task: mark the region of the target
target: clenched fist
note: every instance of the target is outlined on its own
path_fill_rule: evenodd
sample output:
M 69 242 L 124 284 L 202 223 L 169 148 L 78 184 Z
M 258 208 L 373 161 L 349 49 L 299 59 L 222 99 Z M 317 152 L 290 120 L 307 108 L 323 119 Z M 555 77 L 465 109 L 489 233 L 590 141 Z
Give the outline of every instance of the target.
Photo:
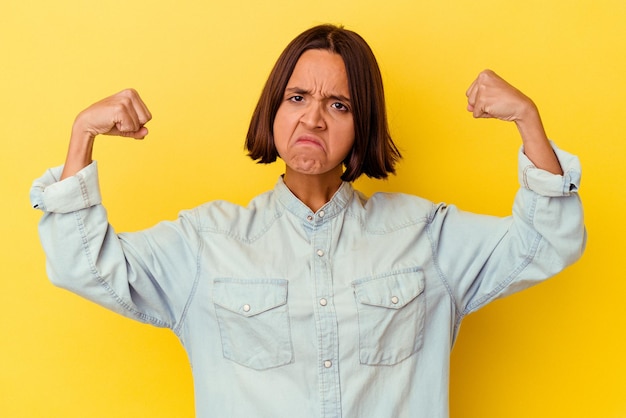
M 135 90 L 131 89 L 127 89 L 104 99 L 92 105 L 80 113 L 77 117 L 75 121 L 73 130 L 77 133 L 85 132 L 94 137 L 99 134 L 112 135 L 142 139 L 147 135 L 148 131 L 145 125 L 152 117 L 147 107 Z
M 531 99 L 500 77 L 494 71 L 486 70 L 480 73 L 476 79 L 470 86 L 466 93 L 468 101 L 467 110 L 473 113 L 474 118 L 494 118 L 502 120 L 515 122 L 521 137 L 524 148 L 524 152 L 536 167 L 559 175 L 563 173 L 559 162 L 550 144 L 544 129 L 537 107 Z
M 467 110 L 472 112 L 474 117 L 479 118 L 495 118 L 508 121 L 521 121 L 531 116 L 531 113 L 537 113 L 537 109 L 531 99 L 503 79 L 494 72 L 490 70 L 486 70 L 481 72 L 468 89 L 466 93 L 468 100 Z
M 151 113 L 136 91 L 132 89 L 127 89 L 95 103 L 83 111 L 76 117 L 73 127 L 68 152 L 61 179 L 72 176 L 92 162 L 92 153 L 94 140 L 96 136 L 101 134 L 128 137 L 142 140 L 148 133 L 148 129 L 144 126 L 152 117 Z

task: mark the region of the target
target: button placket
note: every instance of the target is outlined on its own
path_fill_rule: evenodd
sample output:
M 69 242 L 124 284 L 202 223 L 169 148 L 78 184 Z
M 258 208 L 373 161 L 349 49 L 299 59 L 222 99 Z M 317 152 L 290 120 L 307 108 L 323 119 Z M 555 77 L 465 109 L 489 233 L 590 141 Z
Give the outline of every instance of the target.
M 336 363 L 338 356 L 338 338 L 337 315 L 332 301 L 333 293 L 333 280 L 331 266 L 331 255 L 330 251 L 332 239 L 332 229 L 330 220 L 323 209 L 316 213 L 312 222 L 315 226 L 311 238 L 312 259 L 315 297 L 312 301 L 315 305 L 314 309 L 318 332 L 318 351 L 320 391 L 320 396 L 323 405 L 322 416 L 336 416 L 341 397 L 339 391 L 339 367 Z

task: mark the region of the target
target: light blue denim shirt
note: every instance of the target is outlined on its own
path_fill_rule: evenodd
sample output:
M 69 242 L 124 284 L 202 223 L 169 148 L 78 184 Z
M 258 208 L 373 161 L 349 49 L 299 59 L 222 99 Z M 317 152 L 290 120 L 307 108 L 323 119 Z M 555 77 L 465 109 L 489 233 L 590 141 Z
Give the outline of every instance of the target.
M 501 218 L 472 214 L 410 195 L 377 193 L 368 199 L 345 182 L 330 201 L 315 214 L 296 198 L 279 178 L 274 190 L 256 197 L 246 208 L 218 200 L 181 213 L 176 221 L 162 223 L 142 232 L 117 234 L 109 224 L 99 193 L 96 162 L 72 177 L 59 182 L 60 168 L 52 169 L 34 183 L 31 193 L 32 205 L 45 212 L 39 227 L 51 281 L 127 317 L 174 330 L 187 351 L 194 375 L 197 417 L 358 417 L 362 418 L 405 417 L 439 418 L 448 416 L 449 356 L 463 317 L 495 299 L 524 289 L 557 273 L 580 257 L 586 243 L 582 207 L 577 193 L 580 177 L 579 159 L 555 148 L 565 175 L 557 176 L 538 169 L 520 152 L 520 190 L 516 196 L 511 217 Z

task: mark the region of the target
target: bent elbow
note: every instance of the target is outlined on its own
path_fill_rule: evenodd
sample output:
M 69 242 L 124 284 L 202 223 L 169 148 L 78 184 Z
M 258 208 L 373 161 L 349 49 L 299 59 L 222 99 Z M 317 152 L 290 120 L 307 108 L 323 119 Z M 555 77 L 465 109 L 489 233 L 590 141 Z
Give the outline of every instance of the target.
M 587 238 L 587 231 L 583 224 L 580 229 L 567 236 L 562 238 L 559 243 L 552 243 L 552 246 L 556 255 L 560 266 L 559 270 L 562 270 L 578 261 L 582 256 L 586 248 Z
M 581 258 L 586 248 L 587 240 L 587 229 L 583 226 L 581 231 L 573 242 L 573 247 L 570 256 L 569 261 L 569 265 L 573 264 Z

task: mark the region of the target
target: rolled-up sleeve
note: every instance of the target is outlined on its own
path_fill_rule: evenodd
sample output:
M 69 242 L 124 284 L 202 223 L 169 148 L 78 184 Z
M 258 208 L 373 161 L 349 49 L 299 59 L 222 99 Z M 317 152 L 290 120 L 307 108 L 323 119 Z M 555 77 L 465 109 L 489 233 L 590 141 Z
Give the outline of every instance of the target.
M 102 202 L 99 186 L 97 163 L 94 161 L 75 175 L 59 181 L 64 166 L 57 167 L 47 170 L 42 177 L 34 181 L 30 194 L 31 205 L 35 208 L 46 212 L 63 213 L 67 213 L 97 205 Z
M 540 195 L 553 197 L 564 196 L 569 196 L 574 193 L 578 192 L 581 178 L 581 166 L 578 157 L 561 150 L 552 142 L 552 147 L 558 159 L 563 171 L 563 175 L 556 175 L 536 167 L 528 158 L 524 153 L 523 148 L 520 149 L 518 161 L 519 171 L 518 177 L 520 185 L 525 188 L 531 190 Z

